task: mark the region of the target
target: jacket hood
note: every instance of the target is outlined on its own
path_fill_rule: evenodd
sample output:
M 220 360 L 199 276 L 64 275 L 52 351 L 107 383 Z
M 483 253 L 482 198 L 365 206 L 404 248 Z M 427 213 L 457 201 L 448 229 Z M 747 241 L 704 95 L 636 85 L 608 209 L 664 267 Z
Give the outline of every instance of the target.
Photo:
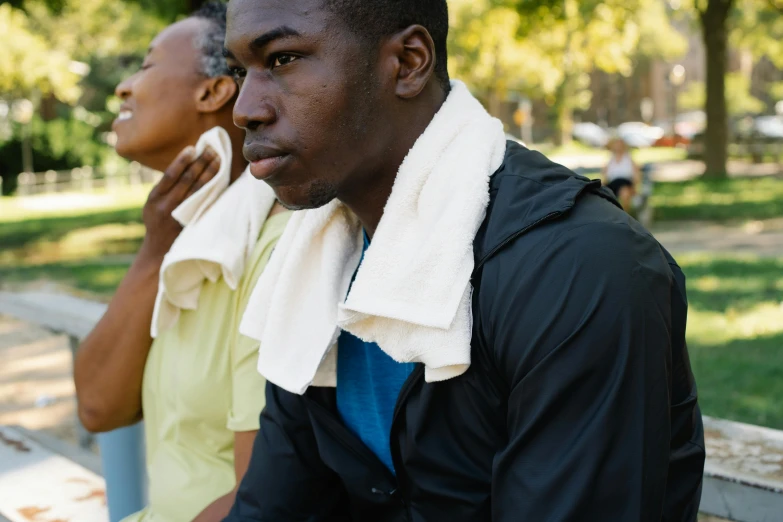
M 621 207 L 609 191 L 601 187 L 601 180 L 593 180 L 577 175 L 567 168 L 551 161 L 539 152 L 530 150 L 509 140 L 503 164 L 493 175 L 490 184 L 490 202 L 485 220 L 478 232 L 474 242 L 475 270 L 480 269 L 484 262 L 507 243 L 539 225 L 564 216 L 576 205 L 579 198 L 587 193 L 598 195 Z

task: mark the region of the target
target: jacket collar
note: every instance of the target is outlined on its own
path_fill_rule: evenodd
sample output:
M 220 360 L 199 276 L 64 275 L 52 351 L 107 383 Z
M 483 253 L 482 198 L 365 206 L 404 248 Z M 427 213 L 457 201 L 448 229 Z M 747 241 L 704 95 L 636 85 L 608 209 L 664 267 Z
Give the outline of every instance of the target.
M 592 193 L 620 206 L 608 190 L 601 188 L 601 180 L 592 180 L 575 174 L 564 166 L 552 162 L 538 152 L 530 150 L 513 142 L 508 142 L 503 165 L 493 174 L 490 186 L 490 202 L 485 219 L 474 241 L 475 270 L 480 269 L 483 263 L 510 241 L 544 223 L 564 216 L 576 205 L 579 198 L 587 193 Z

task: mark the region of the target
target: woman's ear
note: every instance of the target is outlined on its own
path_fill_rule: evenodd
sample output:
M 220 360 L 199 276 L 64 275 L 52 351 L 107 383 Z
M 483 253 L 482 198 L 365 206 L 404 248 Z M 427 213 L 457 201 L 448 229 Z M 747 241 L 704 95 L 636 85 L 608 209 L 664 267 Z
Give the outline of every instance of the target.
M 196 107 L 199 112 L 206 113 L 212 113 L 220 110 L 233 100 L 237 93 L 238 88 L 236 82 L 231 78 L 227 76 L 216 76 L 218 77 L 209 78 L 203 82 L 197 91 Z

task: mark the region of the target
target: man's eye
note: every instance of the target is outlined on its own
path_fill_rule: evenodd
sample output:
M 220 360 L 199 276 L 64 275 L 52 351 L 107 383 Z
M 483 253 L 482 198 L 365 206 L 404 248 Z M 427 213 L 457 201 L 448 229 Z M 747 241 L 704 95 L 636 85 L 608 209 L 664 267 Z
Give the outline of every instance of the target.
M 278 67 L 287 65 L 299 59 L 299 57 L 294 55 L 286 54 L 282 54 L 276 56 L 273 62 L 272 68 L 276 68 Z

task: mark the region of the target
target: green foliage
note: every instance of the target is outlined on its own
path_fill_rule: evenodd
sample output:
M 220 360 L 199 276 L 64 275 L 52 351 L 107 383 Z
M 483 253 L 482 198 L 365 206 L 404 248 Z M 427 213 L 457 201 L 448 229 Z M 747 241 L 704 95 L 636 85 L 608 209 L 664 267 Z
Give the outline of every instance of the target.
M 95 127 L 91 124 L 73 117 L 60 118 L 47 122 L 42 121 L 39 117 L 35 117 L 30 126 L 35 171 L 68 169 L 87 165 L 100 166 L 110 156 L 114 155 L 113 150 L 102 143 Z M 14 176 L 23 170 L 21 162 L 21 143 L 20 128 L 16 126 L 14 137 L 8 141 L 0 142 L 0 175 L 4 178 Z
M 0 91 L 4 97 L 17 98 L 29 98 L 35 90 L 45 95 L 51 94 L 64 101 L 75 102 L 81 93 L 78 87 L 79 76 L 71 71 L 71 57 L 67 52 L 54 45 L 45 35 L 34 31 L 26 13 L 7 4 L 2 4 L 0 8 L 0 47 L 3 51 L 0 55 Z
M 776 101 L 783 101 L 783 81 L 779 82 L 774 82 L 769 85 L 769 93 L 772 98 Z
M 736 117 L 748 114 L 761 114 L 766 108 L 764 103 L 750 94 L 750 79 L 744 74 L 738 72 L 726 74 L 726 91 L 729 95 L 726 100 L 729 117 Z M 704 82 L 692 82 L 678 97 L 678 104 L 680 108 L 687 110 L 705 109 L 706 87 Z
M 503 87 L 543 97 L 553 109 L 553 116 L 563 137 L 569 136 L 572 110 L 587 108 L 591 102 L 590 73 L 597 68 L 611 74 L 630 75 L 638 59 L 643 56 L 670 58 L 681 55 L 687 48 L 687 41 L 671 27 L 665 7 L 659 0 L 486 0 L 482 2 L 463 1 L 452 3 L 454 33 L 452 47 L 457 62 L 454 68 L 463 72 L 470 82 L 479 85 L 496 81 Z
M 773 0 L 736 0 L 736 7 L 732 14 L 733 29 L 731 33 L 732 44 L 737 48 L 749 51 L 756 60 L 765 57 L 769 59 L 779 68 L 783 68 L 783 7 L 776 9 L 772 4 Z

